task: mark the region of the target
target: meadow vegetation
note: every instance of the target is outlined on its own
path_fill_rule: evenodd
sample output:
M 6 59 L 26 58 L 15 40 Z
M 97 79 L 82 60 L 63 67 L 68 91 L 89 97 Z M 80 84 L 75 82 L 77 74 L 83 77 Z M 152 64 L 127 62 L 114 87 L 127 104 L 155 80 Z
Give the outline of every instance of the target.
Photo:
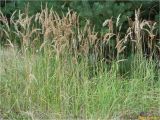
M 67 13 L 60 17 L 54 10 L 46 8 L 37 14 L 29 16 L 27 12 L 15 11 L 12 15 L 10 21 L 8 21 L 1 11 L 0 14 L 1 29 L 0 34 L 1 39 L 4 45 L 1 45 L 0 56 L 0 116 L 4 119 L 137 119 L 140 112 L 148 112 L 156 115 L 160 114 L 160 70 L 158 65 L 160 52 L 160 46 L 156 25 L 159 23 L 139 19 L 141 9 L 135 10 L 135 21 L 131 21 L 128 17 L 129 28 L 127 29 L 125 34 L 121 34 L 122 24 L 119 24 L 119 20 L 121 19 L 121 15 L 117 16 L 116 22 L 112 22 L 112 18 L 108 19 L 103 23 L 102 27 L 106 28 L 106 33 L 102 34 L 95 31 L 95 26 L 91 25 L 89 20 L 86 20 L 84 27 L 80 25 L 78 13 L 71 10 Z

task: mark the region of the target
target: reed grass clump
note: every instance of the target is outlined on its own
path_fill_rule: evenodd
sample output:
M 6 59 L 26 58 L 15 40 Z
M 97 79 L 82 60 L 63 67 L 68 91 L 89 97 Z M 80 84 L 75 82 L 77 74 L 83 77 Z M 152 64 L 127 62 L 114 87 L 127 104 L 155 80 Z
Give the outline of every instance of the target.
M 139 19 L 140 13 L 138 9 L 135 13 L 135 21 L 132 21 L 132 25 L 127 30 L 125 35 L 120 34 L 122 26 L 119 23 L 121 15 L 118 16 L 116 23 L 112 19 L 107 19 L 103 24 L 103 26 L 110 30 L 103 35 L 99 35 L 99 33 L 95 31 L 95 26 L 91 26 L 90 21 L 86 19 L 86 24 L 81 26 L 78 14 L 72 10 L 68 10 L 68 13 L 61 16 L 51 9 L 49 10 L 47 7 L 40 12 L 30 17 L 27 13 L 21 13 L 21 11 L 14 12 L 9 22 L 1 11 L 0 14 L 0 20 L 2 27 L 0 34 L 4 41 L 4 46 L 1 47 L 0 52 L 0 109 L 0 118 L 5 119 L 136 119 L 140 112 L 149 112 L 154 111 L 155 114 L 159 114 L 160 98 L 160 91 L 159 93 L 160 83 L 159 68 L 156 68 L 159 54 L 159 47 L 156 29 L 156 21 L 152 24 L 145 20 L 142 21 Z M 148 59 L 144 58 L 145 54 L 147 54 Z

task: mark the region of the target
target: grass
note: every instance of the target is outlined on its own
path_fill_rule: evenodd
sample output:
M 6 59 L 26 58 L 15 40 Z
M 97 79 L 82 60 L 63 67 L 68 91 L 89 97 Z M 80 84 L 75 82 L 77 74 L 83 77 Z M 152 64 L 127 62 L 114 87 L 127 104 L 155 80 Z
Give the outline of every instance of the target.
M 58 61 L 53 57 L 49 55 L 41 55 L 41 53 L 38 55 L 31 55 L 27 56 L 21 55 L 17 53 L 13 54 L 13 51 L 9 51 L 5 50 L 1 57 L 1 92 L 0 106 L 1 110 L 2 117 L 5 119 L 57 119 L 68 119 L 72 118 L 74 119 L 78 118 L 85 119 L 111 119 L 115 117 L 125 117 L 129 115 L 134 118 L 142 111 L 154 111 L 156 114 L 159 110 L 160 102 L 160 94 L 159 90 L 160 86 L 159 78 L 155 81 L 155 74 L 154 70 L 155 66 L 153 62 L 149 62 L 145 60 L 137 60 L 136 56 L 131 62 L 131 67 L 130 71 L 131 73 L 129 77 L 123 77 L 118 75 L 117 66 L 117 62 L 112 62 L 112 68 L 108 71 L 105 66 L 101 66 L 98 71 L 97 75 L 89 78 L 90 70 L 88 66 L 85 61 L 83 61 L 77 64 L 73 64 L 70 58 L 64 63 L 64 61 Z
M 142 112 L 148 112 L 154 114 L 160 114 L 160 82 L 159 69 L 157 69 L 155 60 L 144 58 L 142 53 L 140 31 L 143 29 L 137 28 L 139 32 L 135 31 L 137 41 L 136 44 L 131 43 L 137 51 L 132 53 L 127 59 L 124 57 L 125 45 L 125 41 L 129 39 L 129 33 L 125 35 L 125 39 L 120 38 L 120 33 L 106 33 L 101 39 L 97 37 L 97 34 L 87 21 L 85 26 L 81 28 L 78 23 L 78 15 L 69 11 L 67 15 L 60 18 L 58 14 L 53 11 L 46 9 L 32 17 L 19 13 L 19 18 L 14 21 L 13 13 L 11 20 L 12 27 L 9 26 L 2 13 L 1 14 L 1 20 L 4 24 L 4 37 L 8 42 L 10 47 L 4 48 L 2 46 L 0 53 L 0 105 L 0 116 L 4 119 L 85 119 L 137 119 L 139 114 Z M 105 50 L 100 45 L 109 45 L 109 50 L 111 50 L 111 39 L 114 35 L 116 44 L 114 47 L 117 52 L 116 57 L 117 58 L 108 63 L 102 55 Z M 139 27 L 140 22 L 136 11 L 136 27 Z M 15 40 L 19 40 L 20 48 L 16 48 Z M 153 49 L 156 49 L 156 43 L 152 43 Z M 113 26 L 111 25 L 110 32 L 113 32 Z M 116 24 L 118 28 L 118 20 Z M 140 26 L 143 27 L 144 23 Z M 110 24 L 112 23 L 110 19 Z

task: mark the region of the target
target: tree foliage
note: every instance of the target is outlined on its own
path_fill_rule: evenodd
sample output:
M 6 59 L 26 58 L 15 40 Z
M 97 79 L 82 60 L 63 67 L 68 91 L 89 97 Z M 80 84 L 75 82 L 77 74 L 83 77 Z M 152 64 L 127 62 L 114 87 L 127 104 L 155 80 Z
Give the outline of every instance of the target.
M 151 0 L 149 1 L 136 1 L 130 0 L 124 1 L 114 0 L 110 1 L 106 0 L 101 1 L 83 0 L 77 0 L 73 1 L 65 0 L 61 1 L 49 0 L 33 1 L 27 0 L 4 0 L 2 1 L 1 2 L 1 8 L 2 12 L 9 16 L 15 10 L 25 10 L 26 6 L 29 5 L 28 9 L 30 14 L 33 14 L 40 11 L 41 10 L 41 6 L 44 7 L 45 7 L 46 3 L 49 8 L 51 8 L 51 7 L 55 10 L 60 13 L 69 11 L 68 10 L 68 8 L 72 9 L 78 12 L 81 18 L 84 19 L 90 19 L 93 24 L 96 25 L 96 29 L 99 30 L 101 30 L 101 26 L 105 19 L 113 18 L 113 20 L 117 20 L 116 19 L 119 14 L 121 14 L 121 23 L 125 23 L 123 22 L 127 21 L 127 17 L 133 17 L 134 15 L 134 10 L 141 7 L 141 11 L 142 11 L 141 15 L 143 19 L 147 19 L 154 20 L 158 21 L 160 15 L 159 10 L 159 3 L 160 2 Z

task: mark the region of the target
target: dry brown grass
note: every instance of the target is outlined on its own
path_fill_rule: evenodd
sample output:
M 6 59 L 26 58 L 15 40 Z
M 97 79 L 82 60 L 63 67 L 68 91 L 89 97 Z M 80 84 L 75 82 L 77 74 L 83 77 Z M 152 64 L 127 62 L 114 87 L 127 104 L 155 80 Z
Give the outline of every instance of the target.
M 157 37 L 157 33 L 156 22 L 152 22 L 145 20 L 140 20 L 140 9 L 135 11 L 135 21 L 132 21 L 129 17 L 129 26 L 130 26 L 126 32 L 125 36 L 121 34 L 121 28 L 124 26 L 120 26 L 119 23 L 121 15 L 117 16 L 117 20 L 115 23 L 112 19 L 108 19 L 103 23 L 103 27 L 107 27 L 105 28 L 110 30 L 102 36 L 98 37 L 98 34 L 87 19 L 85 26 L 81 27 L 80 24 L 79 17 L 75 11 L 69 10 L 67 14 L 63 14 L 63 16 L 58 15 L 57 13 L 51 9 L 49 10 L 47 7 L 40 12 L 35 15 L 30 16 L 26 13 L 22 13 L 19 11 L 12 14 L 10 21 L 8 21 L 1 11 L 0 14 L 0 22 L 4 25 L 3 30 L 0 34 L 7 41 L 8 46 L 14 47 L 15 41 L 19 41 L 21 46 L 24 50 L 30 48 L 34 51 L 39 51 L 43 50 L 46 46 L 50 46 L 53 50 L 55 55 L 58 57 L 62 56 L 67 53 L 73 55 L 77 60 L 78 56 L 84 56 L 88 57 L 90 55 L 94 55 L 95 58 L 98 59 L 98 56 L 103 58 L 103 52 L 106 51 L 101 45 L 108 46 L 108 55 L 115 52 L 112 48 L 113 46 L 116 51 L 116 57 L 118 60 L 121 53 L 122 55 L 127 47 L 126 44 L 127 43 L 131 44 L 132 53 L 137 53 L 144 54 L 148 49 L 149 53 L 148 54 L 152 57 L 155 53 L 159 53 L 159 49 Z M 115 46 L 110 44 L 111 40 L 115 42 Z M 18 14 L 18 19 L 15 18 L 15 14 Z M 114 23 L 116 26 L 116 32 L 114 29 Z

